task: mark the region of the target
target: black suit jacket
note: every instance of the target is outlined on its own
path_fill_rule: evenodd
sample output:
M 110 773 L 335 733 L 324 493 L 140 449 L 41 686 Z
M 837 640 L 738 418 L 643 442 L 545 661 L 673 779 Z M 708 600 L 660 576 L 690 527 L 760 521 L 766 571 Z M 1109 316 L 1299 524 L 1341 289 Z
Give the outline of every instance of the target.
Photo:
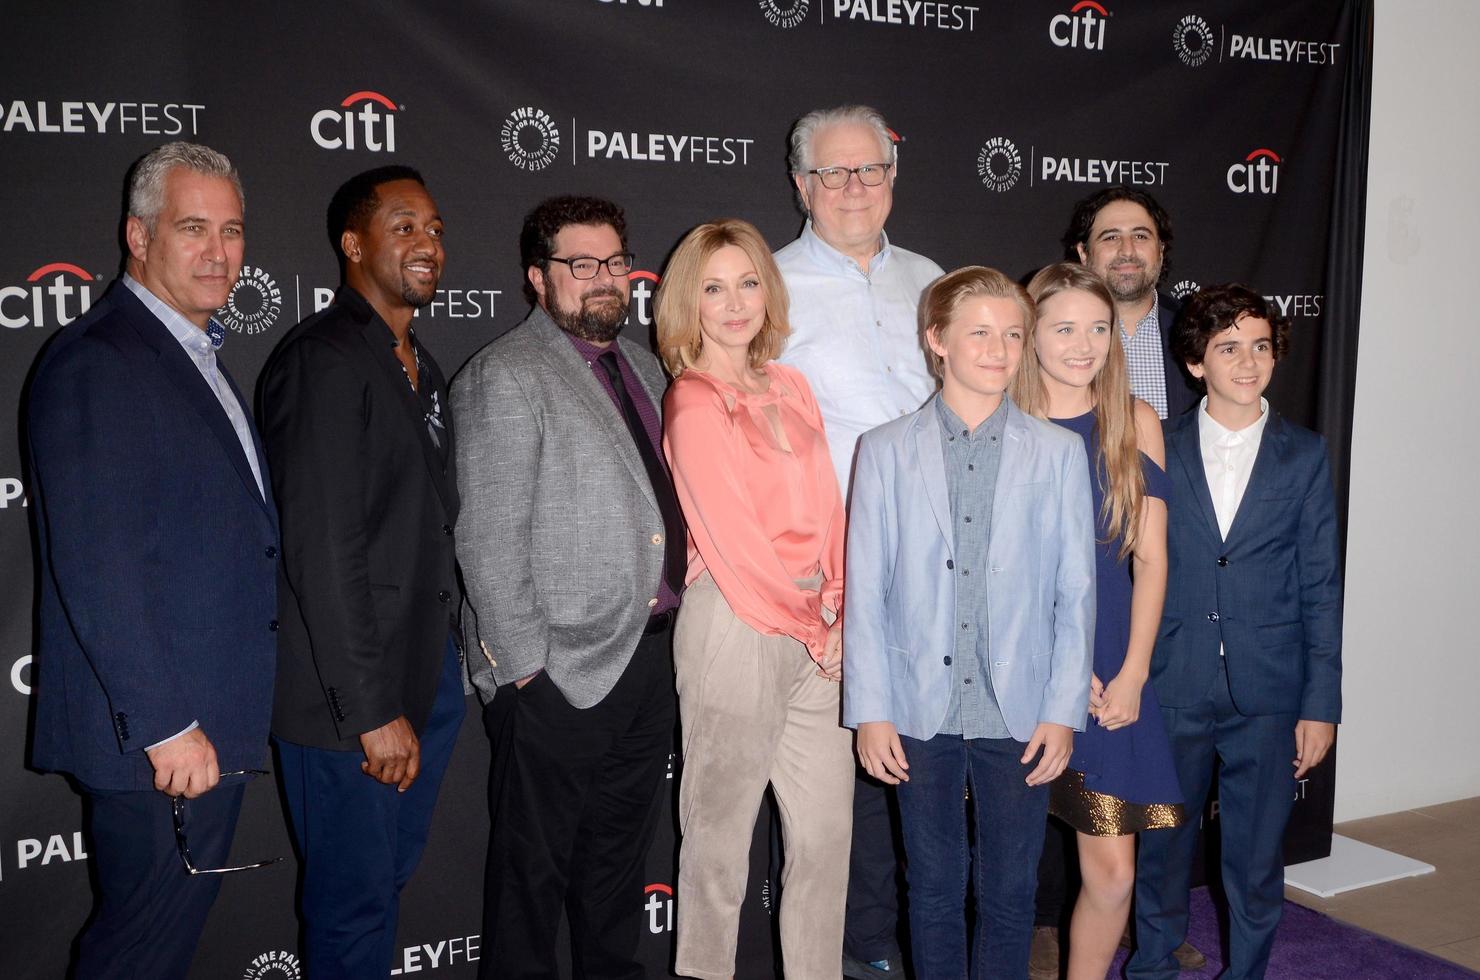
M 1183 366 L 1173 356 L 1170 345 L 1172 329 L 1180 313 L 1181 303 L 1169 295 L 1158 292 L 1158 319 L 1163 357 L 1169 420 L 1179 417 L 1200 402 L 1202 394 L 1194 385 L 1191 377 Z
M 278 524 L 269 486 L 264 500 L 228 415 L 189 356 L 163 323 L 123 283 L 115 283 L 87 314 L 63 330 L 42 354 L 29 394 L 30 495 L 39 548 L 33 766 L 68 773 L 96 790 L 150 790 L 154 773 L 143 750 L 198 721 L 226 770 L 260 766 L 265 754 L 275 649 Z M 264 482 L 269 473 L 252 433 Z
M 359 750 L 358 736 L 404 715 L 420 733 L 435 697 L 447 639 L 460 604 L 453 535 L 459 507 L 451 446 L 445 466 L 427 431 L 423 410 L 394 353 L 392 331 L 357 291 L 342 286 L 330 307 L 294 327 L 264 369 L 260 390 L 262 428 L 281 514 L 284 553 L 277 684 L 272 727 L 275 736 L 299 744 L 330 749 Z M 445 378 L 424 347 L 421 352 L 443 407 L 447 402 Z M 446 440 L 452 440 L 450 413 L 444 413 Z

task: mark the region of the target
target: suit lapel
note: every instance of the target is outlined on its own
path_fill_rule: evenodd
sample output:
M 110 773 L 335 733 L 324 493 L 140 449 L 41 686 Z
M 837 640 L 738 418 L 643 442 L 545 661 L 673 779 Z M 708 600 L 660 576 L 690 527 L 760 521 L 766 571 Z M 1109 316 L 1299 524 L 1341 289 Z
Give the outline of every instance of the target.
M 1205 527 L 1215 542 L 1221 545 L 1223 541 L 1208 484 L 1200 446 L 1200 427 L 1198 423 L 1198 412 L 1183 416 L 1183 423 L 1169 435 L 1168 442 L 1174 449 L 1178 463 L 1183 469 L 1187 485 L 1192 489 L 1195 503 L 1203 517 Z
M 1233 520 L 1230 525 L 1227 541 L 1234 541 L 1239 533 L 1253 518 L 1252 514 L 1260 509 L 1256 501 L 1261 493 L 1267 490 L 1275 473 L 1281 468 L 1279 462 L 1288 444 L 1288 436 L 1283 420 L 1269 409 L 1270 416 L 1266 423 L 1248 482 Z
M 912 425 L 914 442 L 919 464 L 918 471 L 925 485 L 926 497 L 944 539 L 954 552 L 953 522 L 951 517 L 945 464 L 934 399 L 930 399 L 916 414 Z
M 140 337 L 156 352 L 160 369 L 216 437 L 249 494 L 265 511 L 272 512 L 265 498 L 266 470 L 262 469 L 264 484 L 260 491 L 236 432 L 221 403 L 190 356 L 162 322 L 139 301 L 126 286 L 119 284 L 114 289 Z M 231 391 L 241 405 L 241 397 L 234 384 L 230 384 Z M 249 421 L 252 415 L 244 409 L 244 415 Z
M 656 512 L 661 513 L 646 469 L 619 409 L 595 377 L 592 368 L 542 309 L 536 306 L 525 323 L 540 336 L 539 351 L 553 372 L 567 383 L 586 412 L 594 421 L 593 431 L 605 442 L 609 442 L 613 450 L 628 469 L 644 498 Z
M 366 304 L 364 309 L 372 315 L 361 327 L 360 335 L 373 361 L 377 363 L 386 381 L 391 384 L 394 396 L 402 407 L 421 447 L 431 480 L 449 517 L 457 513 L 455 492 L 450 483 L 450 474 L 443 468 L 439 451 L 431 442 L 423 409 L 418 395 L 408 382 L 402 364 L 396 356 L 391 343 L 393 336 L 384 321 Z M 441 374 L 432 363 L 430 372 L 435 384 Z M 422 358 L 429 361 L 430 355 L 423 349 Z
M 224 362 L 218 357 L 218 369 L 243 412 L 245 418 L 249 420 L 249 431 L 264 491 L 271 487 L 270 475 L 264 449 L 256 425 L 251 423 L 252 413 Z M 272 493 L 264 493 L 261 497 L 264 507 L 275 525 L 279 521 Z M 250 487 L 255 488 L 256 484 L 253 479 Z M 248 480 L 252 477 L 248 472 Z
M 1022 413 L 1012 401 L 1004 396 L 1007 415 L 1004 421 L 1004 431 L 997 477 L 994 485 L 993 513 L 1003 513 L 1004 497 L 1020 480 L 1020 476 L 1028 462 L 1025 457 L 1027 426 Z

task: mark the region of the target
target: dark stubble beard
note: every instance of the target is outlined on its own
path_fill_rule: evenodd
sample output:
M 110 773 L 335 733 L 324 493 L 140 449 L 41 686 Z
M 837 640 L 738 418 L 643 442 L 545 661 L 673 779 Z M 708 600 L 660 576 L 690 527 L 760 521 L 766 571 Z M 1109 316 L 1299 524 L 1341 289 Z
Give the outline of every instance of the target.
M 581 298 L 579 307 L 573 311 L 552 306 L 547 310 L 553 321 L 563 330 L 587 342 L 602 344 L 609 343 L 617 337 L 628 314 L 629 303 L 615 287 L 596 289 Z M 609 296 L 617 302 L 592 302 Z
M 1152 277 L 1150 270 L 1143 264 L 1139 268 L 1139 274 L 1132 278 L 1124 278 L 1112 273 L 1106 277 L 1105 282 L 1113 297 L 1119 303 L 1131 303 L 1139 301 L 1155 289 L 1156 279 Z

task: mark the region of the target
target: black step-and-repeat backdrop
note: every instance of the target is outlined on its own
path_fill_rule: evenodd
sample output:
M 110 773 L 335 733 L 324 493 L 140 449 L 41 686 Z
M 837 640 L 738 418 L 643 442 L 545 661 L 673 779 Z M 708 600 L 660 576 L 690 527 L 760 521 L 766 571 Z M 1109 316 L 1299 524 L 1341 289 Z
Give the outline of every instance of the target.
M 1231 279 L 1251 282 L 1296 322 L 1292 354 L 1279 368 L 1269 398 L 1288 417 L 1313 425 L 1322 385 L 1351 383 L 1322 370 L 1321 338 L 1354 336 L 1356 320 L 1330 317 L 1325 270 L 1354 2 L 1047 0 L 468 0 L 420 4 L 340 3 L 5 4 L 0 77 L 0 186 L 9 233 L 0 238 L 0 409 L 13 421 L 0 429 L 0 881 L 0 976 L 58 977 L 91 901 L 79 801 L 61 777 L 26 770 L 33 569 L 17 418 L 24 378 L 43 344 L 98 297 L 118 270 L 122 175 L 133 159 L 166 139 L 197 139 L 229 154 L 246 182 L 247 265 L 221 317 L 231 330 L 222 355 L 247 390 L 272 347 L 295 321 L 327 305 L 337 278 L 323 217 L 332 189 L 354 172 L 391 161 L 420 167 L 446 219 L 447 274 L 417 330 L 449 369 L 525 315 L 516 240 L 521 217 L 542 196 L 578 190 L 625 204 L 638 258 L 630 332 L 650 337 L 654 286 L 666 255 L 689 226 L 725 214 L 752 219 L 778 248 L 801 226 L 784 164 L 788 124 L 807 109 L 859 100 L 881 109 L 903 141 L 890 238 L 948 268 L 982 262 L 1020 276 L 1061 256 L 1058 242 L 1073 201 L 1108 183 L 1128 182 L 1154 193 L 1174 216 L 1170 291 Z M 472 701 L 422 869 L 407 890 L 394 976 L 473 977 L 479 957 L 487 748 Z M 229 877 L 209 923 L 194 977 L 297 978 L 292 855 L 272 782 L 251 786 L 236 853 L 247 860 L 289 854 L 283 865 Z M 667 975 L 675 913 L 674 830 L 663 830 L 640 903 L 651 975 Z M 1331 764 L 1301 784 L 1287 854 L 1292 862 L 1324 854 L 1329 845 Z M 739 976 L 771 976 L 766 833 L 758 834 Z

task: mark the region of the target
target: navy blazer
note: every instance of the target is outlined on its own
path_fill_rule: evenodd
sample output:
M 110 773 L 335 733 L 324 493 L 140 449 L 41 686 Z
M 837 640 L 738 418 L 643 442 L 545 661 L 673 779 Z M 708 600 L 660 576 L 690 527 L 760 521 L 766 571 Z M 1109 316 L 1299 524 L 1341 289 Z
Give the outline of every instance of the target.
M 1181 304 L 1172 296 L 1158 292 L 1158 323 L 1163 356 L 1164 373 L 1168 408 L 1168 419 L 1176 419 L 1201 402 L 1201 393 L 1194 385 L 1188 371 L 1172 354 L 1170 343 L 1173 327 L 1180 314 Z
M 258 767 L 265 756 L 275 661 L 278 526 L 269 486 L 263 499 L 229 418 L 188 354 L 164 326 L 125 286 L 117 282 L 85 315 L 59 333 L 38 362 L 27 405 L 31 499 L 40 555 L 33 764 L 37 769 L 68 772 L 91 789 L 149 790 L 154 772 L 142 749 L 199 722 L 225 770 Z M 265 485 L 268 469 L 254 429 L 254 448 Z M 231 384 L 247 419 L 251 410 Z
M 1294 714 L 1300 719 L 1337 723 L 1340 719 L 1342 597 L 1335 505 L 1325 439 L 1272 413 L 1266 424 L 1249 482 L 1226 539 L 1221 538 L 1201 455 L 1198 410 L 1168 422 L 1167 461 L 1173 488 L 1168 531 L 1169 585 L 1151 666 L 1151 678 L 1162 706 L 1176 708 L 1203 702 L 1218 670 L 1220 642 L 1224 651 L 1233 703 L 1243 715 Z

